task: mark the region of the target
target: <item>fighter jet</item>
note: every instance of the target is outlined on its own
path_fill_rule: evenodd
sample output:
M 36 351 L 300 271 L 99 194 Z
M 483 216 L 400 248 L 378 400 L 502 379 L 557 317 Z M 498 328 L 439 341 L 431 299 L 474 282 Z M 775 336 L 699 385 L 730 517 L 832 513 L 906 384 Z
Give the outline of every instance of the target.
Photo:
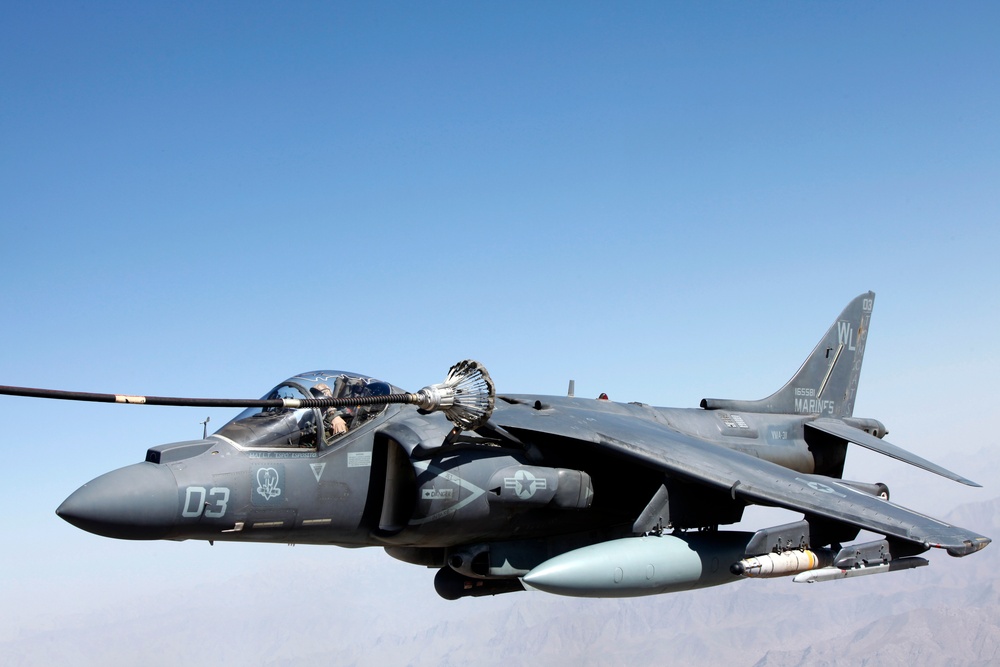
M 926 566 L 921 554 L 935 547 L 959 558 L 983 549 L 991 539 L 891 503 L 886 484 L 842 479 L 849 445 L 863 447 L 970 486 L 979 485 L 886 441 L 882 422 L 853 414 L 874 299 L 870 291 L 851 300 L 792 378 L 776 392 L 761 400 L 703 399 L 698 408 L 668 408 L 571 396 L 497 395 L 488 371 L 476 361 L 456 363 L 443 383 L 412 393 L 361 373 L 317 370 L 292 376 L 258 399 L 187 399 L 1 387 L 2 394 L 136 404 L 247 407 L 218 431 L 202 439 L 151 447 L 142 462 L 112 471 L 80 487 L 56 511 L 70 523 L 95 534 L 114 538 L 322 544 L 349 547 L 375 546 L 405 562 L 436 569 L 435 588 L 446 599 L 530 590 L 584 597 L 642 596 L 719 585 L 751 577 L 791 576 L 795 582 L 827 581 Z M 791 522 L 750 532 L 728 529 L 753 504 L 789 509 Z M 856 542 L 862 529 L 875 536 Z

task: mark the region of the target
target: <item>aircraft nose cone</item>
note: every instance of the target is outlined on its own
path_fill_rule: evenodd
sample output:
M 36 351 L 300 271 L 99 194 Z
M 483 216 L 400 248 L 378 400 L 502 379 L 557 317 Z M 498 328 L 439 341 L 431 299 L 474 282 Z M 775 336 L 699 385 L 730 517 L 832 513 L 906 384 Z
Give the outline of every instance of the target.
M 173 529 L 179 505 L 179 499 L 176 481 L 168 467 L 150 463 L 139 463 L 104 474 L 81 487 L 67 498 L 56 511 L 57 515 L 77 527 L 101 536 L 125 539 L 159 539 L 168 536 Z

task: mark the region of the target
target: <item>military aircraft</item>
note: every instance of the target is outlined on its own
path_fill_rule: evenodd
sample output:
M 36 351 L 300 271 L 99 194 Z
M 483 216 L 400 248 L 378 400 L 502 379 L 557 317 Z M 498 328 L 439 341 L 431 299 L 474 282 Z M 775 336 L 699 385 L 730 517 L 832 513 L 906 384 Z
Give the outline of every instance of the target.
M 411 393 L 360 373 L 319 370 L 292 376 L 257 400 L 150 397 L 2 387 L 1 394 L 107 402 L 247 408 L 205 439 L 151 447 L 143 461 L 102 475 L 71 494 L 56 513 L 78 528 L 112 538 L 323 544 L 351 547 L 378 546 L 401 561 L 436 569 L 435 588 L 446 599 L 529 590 L 584 597 L 642 596 L 718 585 L 750 577 L 792 576 L 796 582 L 826 581 L 914 568 L 929 562 L 917 556 L 933 547 L 961 557 L 983 549 L 991 539 L 890 503 L 885 484 L 842 480 L 848 444 L 855 444 L 973 487 L 977 484 L 885 441 L 886 427 L 877 420 L 852 416 L 874 299 L 871 291 L 851 300 L 794 376 L 779 391 L 761 400 L 703 399 L 699 408 L 664 408 L 570 396 L 496 395 L 488 371 L 474 360 L 455 364 L 444 383 Z M 719 529 L 738 522 L 749 504 L 781 507 L 803 515 L 800 520 L 751 532 Z M 875 534 L 855 544 L 861 529 Z

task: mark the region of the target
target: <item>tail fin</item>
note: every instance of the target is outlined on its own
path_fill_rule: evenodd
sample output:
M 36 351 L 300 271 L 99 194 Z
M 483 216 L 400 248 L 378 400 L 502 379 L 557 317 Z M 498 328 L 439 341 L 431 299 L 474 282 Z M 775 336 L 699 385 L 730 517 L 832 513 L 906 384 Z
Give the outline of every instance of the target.
M 751 412 L 815 414 L 832 417 L 852 417 L 875 293 L 870 291 L 857 297 L 849 303 L 793 377 L 779 390 L 767 398 L 753 401 L 718 399 L 702 399 L 701 408 Z

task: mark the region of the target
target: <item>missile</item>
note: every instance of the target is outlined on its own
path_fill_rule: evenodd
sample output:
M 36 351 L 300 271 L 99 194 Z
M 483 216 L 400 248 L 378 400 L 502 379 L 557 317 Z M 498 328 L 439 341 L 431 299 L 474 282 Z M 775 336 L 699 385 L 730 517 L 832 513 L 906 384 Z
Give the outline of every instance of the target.
M 738 577 L 730 572 L 728 565 L 743 557 L 751 533 L 724 531 L 622 538 L 571 550 L 538 565 L 521 578 L 525 587 L 561 595 L 580 597 L 632 597 L 708 587 L 736 581 Z
M 800 573 L 793 578 L 793 583 L 812 583 L 837 580 L 847 578 L 905 570 L 928 565 L 929 563 L 926 559 L 917 557 L 907 557 L 876 565 L 871 565 L 846 569 L 841 569 L 837 567 L 825 567 Z
M 793 549 L 779 553 L 771 553 L 743 559 L 733 564 L 729 570 L 735 575 L 740 575 L 752 578 L 769 578 L 792 575 L 815 569 L 832 565 L 833 561 L 833 553 L 828 550 Z

